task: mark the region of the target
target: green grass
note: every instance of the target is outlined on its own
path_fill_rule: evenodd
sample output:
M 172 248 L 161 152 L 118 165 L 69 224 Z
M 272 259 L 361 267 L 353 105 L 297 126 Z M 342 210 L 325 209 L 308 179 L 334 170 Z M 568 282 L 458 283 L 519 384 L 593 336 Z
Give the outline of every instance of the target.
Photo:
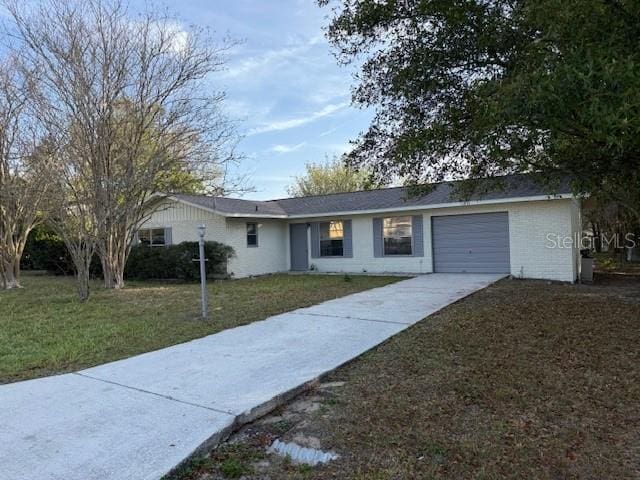
M 84 304 L 77 301 L 74 282 L 72 278 L 27 276 L 23 278 L 24 289 L 0 292 L 0 384 L 79 369 L 165 347 L 319 302 L 398 281 L 399 277 L 354 276 L 347 283 L 342 276 L 316 275 L 273 275 L 257 278 L 212 282 L 208 288 L 210 312 L 208 321 L 199 319 L 200 289 L 199 284 L 177 284 L 130 282 L 122 291 L 104 290 L 95 281 L 90 300 Z

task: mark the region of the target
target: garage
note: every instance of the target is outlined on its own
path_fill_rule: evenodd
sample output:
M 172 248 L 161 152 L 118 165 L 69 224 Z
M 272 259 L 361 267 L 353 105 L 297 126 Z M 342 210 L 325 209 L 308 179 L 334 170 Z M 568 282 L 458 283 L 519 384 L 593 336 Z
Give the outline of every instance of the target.
M 432 232 L 434 272 L 443 273 L 510 273 L 509 217 L 507 212 L 495 212 L 497 213 L 467 214 L 432 217 Z

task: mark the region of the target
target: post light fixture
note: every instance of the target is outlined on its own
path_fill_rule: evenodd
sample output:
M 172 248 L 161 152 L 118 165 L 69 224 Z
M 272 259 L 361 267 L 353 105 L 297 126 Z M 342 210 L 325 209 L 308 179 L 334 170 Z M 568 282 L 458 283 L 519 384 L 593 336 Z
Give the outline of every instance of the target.
M 205 243 L 206 226 L 203 224 L 198 226 L 199 244 L 199 260 L 200 266 L 201 288 L 202 317 L 205 321 L 208 317 L 208 304 L 207 299 L 206 278 L 206 274 Z

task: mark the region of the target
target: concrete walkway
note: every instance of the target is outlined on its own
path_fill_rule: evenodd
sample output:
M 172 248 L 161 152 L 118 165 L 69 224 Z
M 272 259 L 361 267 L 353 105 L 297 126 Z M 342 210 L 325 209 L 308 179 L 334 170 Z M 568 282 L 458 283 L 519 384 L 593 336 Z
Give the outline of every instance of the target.
M 432 274 L 418 277 L 291 312 L 182 344 L 74 373 L 0 386 L 0 477 L 15 480 L 27 479 L 90 480 L 159 479 L 196 450 L 215 443 L 235 426 L 259 416 L 279 401 L 325 373 L 343 364 L 439 309 L 496 281 L 501 275 L 459 274 Z

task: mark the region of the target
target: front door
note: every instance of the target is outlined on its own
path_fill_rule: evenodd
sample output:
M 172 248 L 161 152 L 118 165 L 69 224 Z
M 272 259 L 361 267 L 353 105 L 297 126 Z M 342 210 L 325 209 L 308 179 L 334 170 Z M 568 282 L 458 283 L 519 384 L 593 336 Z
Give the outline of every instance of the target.
M 307 230 L 307 226 L 304 222 L 299 224 L 290 224 L 290 240 L 291 262 L 291 270 L 296 271 L 304 271 L 308 270 L 308 253 Z

